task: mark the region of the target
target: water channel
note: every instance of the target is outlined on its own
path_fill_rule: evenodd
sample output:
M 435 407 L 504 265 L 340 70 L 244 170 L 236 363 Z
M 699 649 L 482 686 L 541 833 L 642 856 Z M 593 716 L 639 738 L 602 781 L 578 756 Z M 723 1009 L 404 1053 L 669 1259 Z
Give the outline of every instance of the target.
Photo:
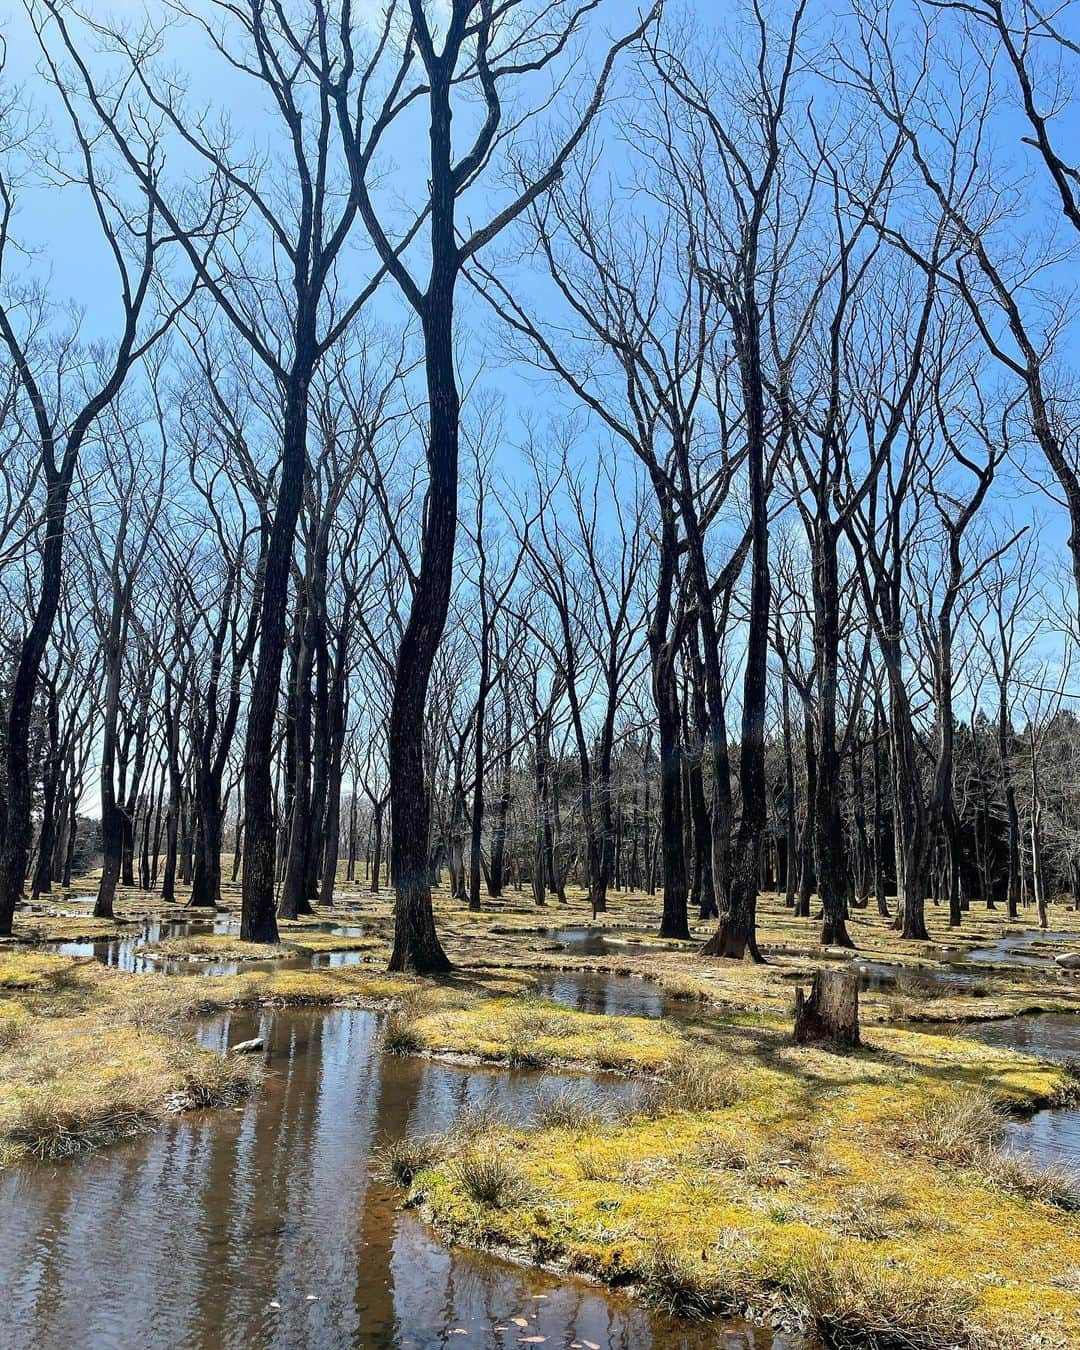
M 414 1215 L 398 1210 L 399 1195 L 371 1178 L 371 1152 L 382 1137 L 446 1128 L 468 1107 L 483 1104 L 527 1123 L 539 1097 L 565 1077 L 453 1067 L 381 1053 L 377 1013 L 336 1009 L 228 1014 L 200 1025 L 198 1042 L 216 1050 L 259 1033 L 268 1039 L 267 1074 L 259 1094 L 243 1108 L 178 1117 L 155 1133 L 66 1165 L 21 1168 L 0 1179 L 0 1278 L 8 1294 L 0 1329 L 3 1350 L 110 1350 L 134 1346 L 157 1349 L 401 1347 L 546 1345 L 654 1350 L 792 1346 L 792 1342 L 747 1325 L 675 1322 L 586 1284 L 441 1245 Z M 597 1081 L 597 1091 L 623 1098 L 636 1089 L 615 1078 Z

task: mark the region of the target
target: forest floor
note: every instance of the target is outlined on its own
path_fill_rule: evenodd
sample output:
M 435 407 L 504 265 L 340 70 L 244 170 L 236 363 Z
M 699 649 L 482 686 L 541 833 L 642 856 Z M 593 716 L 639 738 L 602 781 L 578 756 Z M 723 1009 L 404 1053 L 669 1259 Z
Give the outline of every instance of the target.
M 974 905 L 959 932 L 947 928 L 947 913 L 929 906 L 930 943 L 905 943 L 874 913 L 853 914 L 855 954 L 820 949 L 815 923 L 794 918 L 777 897 L 763 897 L 759 935 L 767 966 L 701 960 L 692 944 L 657 940 L 658 897 L 616 894 L 595 920 L 580 892 L 540 910 L 516 894 L 472 914 L 443 892 L 436 895 L 439 930 L 456 971 L 440 982 L 386 975 L 392 902 L 344 884 L 333 909 L 282 927 L 283 949 L 240 945 L 225 912 L 199 931 L 182 931 L 194 911 L 124 891 L 115 923 L 90 918 L 91 879 L 19 915 L 14 939 L 0 944 L 0 1165 L 65 1157 L 147 1129 L 178 1109 L 233 1104 L 258 1086 L 252 1057 L 225 1057 L 194 1047 L 194 1020 L 227 1006 L 297 1003 L 388 1007 L 383 1046 L 392 1052 L 566 1070 L 568 1087 L 531 1128 L 489 1117 L 440 1138 L 404 1140 L 384 1162 L 412 1203 L 449 1239 L 583 1272 L 681 1312 L 739 1312 L 783 1325 L 811 1325 L 832 1346 L 1074 1346 L 1080 1344 L 1080 1203 L 1072 1178 L 1001 1149 L 1009 1117 L 1080 1097 L 1072 1070 L 943 1030 L 1037 1011 L 1080 1012 L 1080 978 L 1055 967 L 1052 953 L 1080 949 L 1080 915 L 1055 905 L 1047 937 L 1031 936 L 1033 914 L 1010 923 L 1003 911 Z M 844 1052 L 794 1045 L 790 1036 L 794 989 L 819 967 L 854 958 L 868 963 L 882 984 L 861 993 L 863 1047 Z M 552 978 L 577 972 L 594 982 L 621 975 L 657 992 L 661 1016 L 568 1007 L 551 997 Z M 582 1074 L 635 1074 L 643 1086 L 630 1109 L 605 1108 Z

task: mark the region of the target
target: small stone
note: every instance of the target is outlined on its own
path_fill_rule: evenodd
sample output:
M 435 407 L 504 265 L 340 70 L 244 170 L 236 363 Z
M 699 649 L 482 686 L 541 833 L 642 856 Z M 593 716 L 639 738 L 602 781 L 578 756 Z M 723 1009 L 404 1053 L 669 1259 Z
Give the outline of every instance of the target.
M 265 1049 L 265 1039 L 262 1037 L 257 1037 L 252 1039 L 240 1042 L 234 1045 L 231 1049 L 231 1053 L 236 1054 L 258 1053 Z

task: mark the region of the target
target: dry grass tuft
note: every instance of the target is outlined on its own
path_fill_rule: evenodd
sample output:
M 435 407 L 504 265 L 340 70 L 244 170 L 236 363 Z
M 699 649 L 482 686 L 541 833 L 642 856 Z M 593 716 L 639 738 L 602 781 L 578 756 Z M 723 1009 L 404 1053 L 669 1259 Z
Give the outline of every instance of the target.
M 925 1153 L 936 1161 L 970 1165 L 981 1153 L 999 1143 L 1007 1117 L 999 1102 L 985 1089 L 970 1088 L 961 1092 L 932 1101 L 898 1127 L 900 1145 Z
M 425 1040 L 409 1011 L 394 1008 L 386 1017 L 383 1032 L 383 1046 L 388 1053 L 404 1056 L 420 1053 L 426 1048 Z
M 646 1114 L 658 1115 L 675 1111 L 701 1112 L 722 1109 L 733 1105 L 745 1095 L 745 1085 L 742 1077 L 730 1062 L 701 1049 L 689 1047 L 670 1060 L 665 1070 L 663 1079 L 652 1085 L 646 1094 L 643 1109 Z
M 581 1178 L 586 1181 L 605 1182 L 611 1179 L 612 1173 L 612 1168 L 602 1155 L 591 1149 L 586 1148 L 578 1152 L 575 1156 L 575 1161 Z
M 159 1104 L 136 1092 L 127 1096 L 117 1093 L 110 1102 L 87 1107 L 72 1107 L 63 1092 L 51 1091 L 22 1101 L 6 1131 L 7 1141 L 41 1161 L 59 1161 L 116 1141 L 150 1131 L 157 1125 L 160 1114 Z
M 0 1016 L 0 1053 L 10 1050 L 18 1046 L 20 1042 L 28 1033 L 28 1023 L 27 1018 L 13 1014 Z
M 183 1071 L 183 1088 L 169 1100 L 174 1109 L 210 1109 L 238 1105 L 253 1093 L 261 1080 L 262 1067 L 261 1062 L 250 1057 L 223 1056 L 204 1051 L 191 1051 L 183 1054 L 178 1062 Z
M 752 1300 L 756 1282 L 751 1274 L 755 1259 L 752 1247 L 739 1240 L 722 1240 L 709 1249 L 691 1254 L 677 1247 L 660 1234 L 650 1237 L 641 1260 L 641 1296 L 648 1305 L 675 1316 L 698 1318 L 713 1314 L 728 1315 L 741 1313 Z
M 855 1237 L 863 1241 L 882 1241 L 898 1238 L 903 1232 L 911 1230 L 913 1223 L 907 1212 L 909 1208 L 907 1198 L 900 1192 L 885 1187 L 859 1186 L 848 1193 L 844 1202 L 833 1217 L 834 1225 L 841 1235 Z
M 575 1133 L 594 1133 L 613 1122 L 617 1112 L 590 1087 L 576 1084 L 567 1084 L 551 1089 L 547 1089 L 539 1094 L 534 1111 L 535 1127 L 542 1129 L 560 1129 Z
M 542 1069 L 550 1063 L 549 1057 L 528 1040 L 515 1035 L 510 1040 L 506 1049 L 506 1061 L 509 1067 L 517 1069 Z
M 1047 1165 L 1039 1164 L 1029 1156 L 1008 1154 L 997 1150 L 988 1150 L 974 1160 L 978 1170 L 990 1182 L 1009 1194 L 1040 1203 L 1065 1212 L 1080 1212 L 1080 1174 L 1074 1169 L 1053 1164 Z
M 942 978 L 935 973 L 908 968 L 903 968 L 897 974 L 894 981 L 894 991 L 899 998 L 921 1002 L 959 997 L 971 998 L 984 997 L 987 991 L 984 985 L 970 981 Z
M 866 1260 L 838 1259 L 796 1265 L 790 1277 L 790 1291 L 826 1344 L 834 1350 L 867 1350 L 871 1347 L 887 1347 L 891 1350 L 957 1350 L 975 1345 L 969 1319 L 975 1303 L 974 1294 L 954 1283 L 908 1274 L 903 1268 L 885 1269 Z
M 687 976 L 673 975 L 664 977 L 661 985 L 664 995 L 674 1001 L 694 1003 L 707 1003 L 711 996 L 708 987 L 699 981 Z
M 452 1176 L 465 1194 L 476 1204 L 494 1209 L 505 1209 L 521 1202 L 528 1194 L 528 1187 L 523 1174 L 515 1162 L 503 1151 L 497 1149 L 483 1152 L 469 1151 L 457 1157 L 452 1165 Z
M 458 1113 L 448 1134 L 450 1140 L 456 1148 L 464 1147 L 507 1126 L 507 1121 L 502 1108 L 492 1092 L 478 1100 L 467 1104 Z
M 376 1180 L 387 1184 L 405 1187 L 410 1186 L 417 1174 L 435 1166 L 447 1153 L 447 1142 L 442 1136 L 409 1134 L 400 1137 L 388 1139 L 376 1147 L 372 1154 L 372 1174 Z
M 642 1266 L 642 1292 L 646 1302 L 669 1315 L 692 1318 L 701 1318 L 713 1311 L 714 1306 L 708 1290 L 710 1275 L 705 1252 L 695 1259 L 658 1239 L 649 1244 Z

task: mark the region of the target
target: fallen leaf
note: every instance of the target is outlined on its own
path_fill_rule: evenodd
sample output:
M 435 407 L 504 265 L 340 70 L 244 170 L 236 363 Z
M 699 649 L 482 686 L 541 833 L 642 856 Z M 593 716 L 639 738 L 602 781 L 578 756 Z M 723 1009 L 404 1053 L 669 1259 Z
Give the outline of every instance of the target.
M 528 1323 L 527 1319 L 522 1317 L 517 1317 L 510 1319 L 513 1324 L 519 1327 L 527 1327 Z
M 519 1337 L 518 1344 L 534 1344 L 546 1342 L 547 1336 L 537 1335 L 525 1337 Z

